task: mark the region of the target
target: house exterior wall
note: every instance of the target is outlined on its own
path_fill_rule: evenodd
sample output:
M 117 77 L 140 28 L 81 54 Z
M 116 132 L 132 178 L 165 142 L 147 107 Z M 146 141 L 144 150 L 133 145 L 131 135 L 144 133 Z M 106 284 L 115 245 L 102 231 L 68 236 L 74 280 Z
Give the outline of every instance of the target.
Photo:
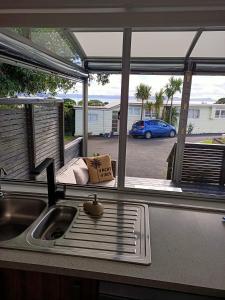
M 96 109 L 89 109 L 88 112 L 88 133 L 91 135 L 98 135 L 102 134 L 109 133 L 112 131 L 112 110 Z M 76 109 L 75 110 L 75 136 L 79 136 L 83 134 L 83 110 L 80 108 Z
M 195 109 L 195 110 L 199 109 L 200 113 L 199 118 L 193 118 L 189 117 L 188 120 L 188 125 L 191 123 L 193 125 L 193 129 L 192 134 L 213 133 L 225 133 L 225 119 L 223 118 L 215 118 L 215 113 L 216 109 L 225 109 L 225 105 L 219 105 L 221 106 L 216 105 L 210 106 L 205 106 L 201 105 L 197 106 L 196 105 L 194 106 L 190 106 L 189 109 Z M 177 124 L 179 124 L 179 117 L 178 120 Z
M 225 118 L 215 118 L 215 111 L 218 109 L 225 109 L 225 104 L 217 105 L 219 104 L 211 105 L 202 104 L 196 105 L 190 105 L 189 110 L 199 110 L 199 118 L 189 115 L 188 120 L 188 126 L 190 123 L 193 125 L 193 129 L 192 134 L 213 133 L 225 133 Z M 115 107 L 105 109 L 101 108 L 89 108 L 88 130 L 89 134 L 94 135 L 98 135 L 112 132 L 112 111 L 119 111 L 119 106 Z M 128 110 L 128 114 L 127 133 L 131 129 L 132 125 L 135 121 L 140 120 L 141 108 L 141 103 L 130 104 Z M 83 125 L 83 117 L 82 108 L 75 108 L 75 135 L 82 135 L 83 131 L 82 129 Z M 179 111 L 181 105 L 175 105 Z M 179 116 L 177 119 L 177 129 L 179 122 Z M 145 109 L 144 111 L 144 118 L 145 116 Z

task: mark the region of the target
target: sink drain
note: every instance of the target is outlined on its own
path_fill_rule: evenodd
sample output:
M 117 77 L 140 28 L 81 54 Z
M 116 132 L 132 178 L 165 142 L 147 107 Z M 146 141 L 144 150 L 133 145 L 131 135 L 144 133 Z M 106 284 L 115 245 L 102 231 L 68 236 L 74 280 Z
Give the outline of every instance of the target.
M 59 229 L 57 230 L 56 230 L 50 233 L 47 238 L 48 240 L 52 240 L 60 238 L 64 233 L 65 232 Z

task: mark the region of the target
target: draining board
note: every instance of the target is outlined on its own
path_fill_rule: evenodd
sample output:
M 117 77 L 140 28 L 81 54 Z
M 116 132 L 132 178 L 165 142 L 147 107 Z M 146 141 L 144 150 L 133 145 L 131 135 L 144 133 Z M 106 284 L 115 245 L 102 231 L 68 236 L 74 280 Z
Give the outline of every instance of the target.
M 82 204 L 79 205 L 78 212 L 70 227 L 62 238 L 55 241 L 54 248 L 63 250 L 66 252 L 71 252 L 80 256 L 93 257 L 118 261 L 124 261 L 132 263 L 146 264 L 147 265 L 151 263 L 150 238 L 149 215 L 148 206 L 143 204 L 107 203 L 103 203 L 104 207 L 104 215 L 100 218 L 93 218 L 84 212 Z

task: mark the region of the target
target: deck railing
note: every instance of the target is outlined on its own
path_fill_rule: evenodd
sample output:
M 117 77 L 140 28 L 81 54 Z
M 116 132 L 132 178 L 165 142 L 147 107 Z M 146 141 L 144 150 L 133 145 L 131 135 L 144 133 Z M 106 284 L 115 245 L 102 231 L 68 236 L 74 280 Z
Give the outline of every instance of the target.
M 214 184 L 218 185 L 223 186 L 225 185 L 225 145 L 210 144 L 190 143 L 185 143 L 183 162 L 182 175 L 181 182 L 203 183 L 208 184 Z M 167 160 L 168 166 L 167 179 L 171 179 L 173 181 L 174 176 L 173 175 L 175 159 L 176 149 L 177 143 L 173 147 Z

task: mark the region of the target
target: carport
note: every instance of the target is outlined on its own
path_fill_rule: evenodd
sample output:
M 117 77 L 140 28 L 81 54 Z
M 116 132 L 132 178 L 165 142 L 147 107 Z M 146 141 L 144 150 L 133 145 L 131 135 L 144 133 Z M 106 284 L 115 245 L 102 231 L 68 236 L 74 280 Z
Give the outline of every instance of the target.
M 60 21 L 56 17 L 56 13 L 49 8 L 49 15 L 42 11 L 36 12 L 27 11 L 23 12 L 28 17 L 23 22 L 19 10 L 14 12 L 14 22 L 7 23 L 7 11 L 4 12 L 0 23 L 6 26 L 25 26 L 20 30 L 13 28 L 0 28 L 0 61 L 57 74 L 66 78 L 83 82 L 83 156 L 87 156 L 88 140 L 88 75 L 94 73 L 122 74 L 121 90 L 119 151 L 118 162 L 118 189 L 124 189 L 126 162 L 126 144 L 127 122 L 129 79 L 129 74 L 152 74 L 159 75 L 166 74 L 183 75 L 184 77 L 177 145 L 174 166 L 173 180 L 178 186 L 181 181 L 188 112 L 192 79 L 196 75 L 225 75 L 225 23 L 224 12 L 221 7 L 225 8 L 220 2 L 221 8 L 212 6 L 212 10 L 205 10 L 202 2 L 197 14 L 192 10 L 187 10 L 179 15 L 179 7 L 174 11 L 160 11 L 159 6 L 154 9 L 145 6 L 141 9 L 137 5 L 124 11 L 121 4 L 118 8 L 112 7 L 105 8 L 105 11 L 84 13 L 80 8 L 75 12 L 58 11 L 61 17 Z M 54 47 L 50 48 L 45 45 L 46 39 L 51 39 L 51 32 L 57 33 L 57 39 Z M 59 39 L 63 44 L 64 51 L 58 51 L 59 43 Z M 54 28 L 45 31 L 37 30 L 44 26 Z M 42 15 L 41 21 L 36 17 Z M 72 19 L 73 13 L 77 20 Z M 36 28 L 32 27 L 35 22 Z

